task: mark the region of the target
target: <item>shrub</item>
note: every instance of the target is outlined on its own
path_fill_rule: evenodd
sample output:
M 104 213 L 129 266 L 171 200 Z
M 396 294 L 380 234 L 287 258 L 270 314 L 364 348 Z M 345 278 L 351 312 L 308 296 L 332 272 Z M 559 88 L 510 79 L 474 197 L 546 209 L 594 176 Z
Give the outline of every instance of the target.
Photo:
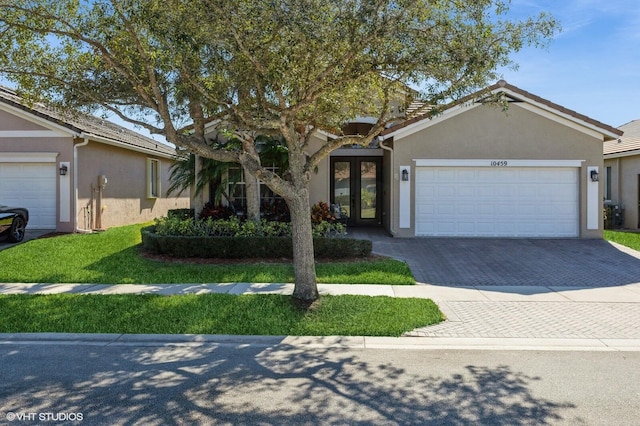
M 167 254 L 177 257 L 230 258 L 291 258 L 293 254 L 292 238 L 279 236 L 223 236 L 219 237 L 197 236 L 188 237 L 182 236 L 160 235 L 154 231 L 154 227 L 142 228 L 142 244 L 146 250 L 156 253 Z M 371 241 L 346 238 L 337 238 L 315 237 L 314 242 L 314 252 L 316 257 L 327 258 L 365 257 L 371 254 L 372 245 Z
M 210 202 L 207 202 L 200 213 L 199 216 L 200 219 L 205 219 L 210 218 L 215 220 L 224 219 L 228 219 L 236 216 L 235 212 L 233 208 L 229 206 L 219 205 L 215 205 Z
M 188 237 L 203 236 L 257 237 L 292 237 L 291 223 L 262 220 L 258 222 L 252 221 L 241 221 L 235 216 L 225 220 L 214 220 L 210 218 L 203 220 L 182 219 L 174 216 L 155 219 L 155 233 L 164 236 L 184 236 Z M 322 222 L 314 225 L 312 230 L 314 237 L 339 237 L 347 235 L 345 225 L 339 223 Z
M 185 208 L 181 208 L 183 209 L 169 209 L 167 213 L 167 216 L 172 217 L 177 217 L 181 219 L 190 219 L 195 217 L 195 209 Z
M 178 214 L 156 219 L 155 225 L 142 230 L 143 247 L 148 251 L 182 257 L 250 258 L 291 258 L 293 253 L 292 238 L 292 228 L 290 223 L 264 220 L 258 221 L 242 221 L 235 216 L 222 220 L 215 220 L 211 217 L 204 219 L 181 218 Z M 365 257 L 371 253 L 372 245 L 371 241 L 346 238 L 346 226 L 340 223 L 325 221 L 312 224 L 315 256 L 329 258 L 356 257 Z

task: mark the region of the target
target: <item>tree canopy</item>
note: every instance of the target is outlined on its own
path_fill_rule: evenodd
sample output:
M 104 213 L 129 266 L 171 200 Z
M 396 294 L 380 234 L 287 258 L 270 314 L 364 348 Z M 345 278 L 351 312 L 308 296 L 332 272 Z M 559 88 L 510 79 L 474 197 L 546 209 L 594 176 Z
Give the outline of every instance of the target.
M 19 93 L 31 99 L 46 99 L 62 107 L 107 111 L 129 122 L 165 136 L 167 140 L 198 155 L 220 161 L 236 162 L 287 200 L 294 218 L 308 213 L 308 180 L 321 159 L 340 146 L 354 144 L 368 145 L 396 116 L 397 95 L 411 87 L 418 88 L 426 105 L 459 98 L 498 79 L 498 68 L 511 65 L 510 54 L 526 45 L 546 45 L 559 28 L 556 20 L 544 14 L 522 20 L 508 19 L 508 1 L 496 0 L 125 0 L 0 0 L 0 74 L 17 84 Z M 263 167 L 255 147 L 256 135 L 280 135 L 286 140 L 290 169 L 285 177 Z M 237 149 L 221 149 L 206 142 L 207 128 L 232 131 L 242 143 Z M 358 116 L 374 118 L 371 130 L 365 135 L 341 134 L 344 124 Z M 336 135 L 317 151 L 309 152 L 310 138 L 320 129 Z M 309 253 L 310 227 L 301 219 L 298 235 L 309 234 L 301 253 Z M 315 272 L 296 276 L 296 282 L 315 282 Z M 312 269 L 312 261 L 301 265 L 294 260 L 296 271 Z

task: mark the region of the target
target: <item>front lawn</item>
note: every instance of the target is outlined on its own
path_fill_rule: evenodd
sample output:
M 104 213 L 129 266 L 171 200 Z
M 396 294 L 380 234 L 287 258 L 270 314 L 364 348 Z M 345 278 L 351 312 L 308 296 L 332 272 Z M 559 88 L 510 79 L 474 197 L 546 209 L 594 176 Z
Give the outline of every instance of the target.
M 618 243 L 639 251 L 640 251 L 640 233 L 632 232 L 605 230 L 604 233 L 604 239 L 610 241 Z
M 104 283 L 111 284 L 134 283 L 205 283 L 228 282 L 268 282 L 285 283 L 294 281 L 292 262 L 256 264 L 222 265 L 166 263 L 145 258 L 140 255 L 139 245 L 141 241 L 140 229 L 145 225 L 140 224 L 109 229 L 103 233 L 66 235 L 30 241 L 0 252 L 0 282 L 77 283 Z M 339 263 L 317 263 L 318 283 L 413 285 L 415 281 L 406 263 L 390 259 Z
M 58 294 L 54 295 L 0 295 L 0 333 L 39 332 L 143 334 L 195 334 L 286 335 L 401 336 L 404 332 L 443 321 L 443 315 L 431 300 L 421 299 L 361 296 L 324 296 L 307 310 L 298 307 L 290 296 L 274 295 L 241 295 L 214 294 L 173 296 L 145 295 L 91 295 Z

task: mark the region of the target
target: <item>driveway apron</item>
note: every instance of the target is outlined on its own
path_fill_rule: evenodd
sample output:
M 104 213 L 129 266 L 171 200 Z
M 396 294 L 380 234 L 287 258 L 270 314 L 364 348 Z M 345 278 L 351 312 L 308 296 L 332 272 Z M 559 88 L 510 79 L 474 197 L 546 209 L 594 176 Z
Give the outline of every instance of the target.
M 438 325 L 417 329 L 405 335 L 418 337 L 500 339 L 505 342 L 520 338 L 542 341 L 593 339 L 624 341 L 637 345 L 640 338 L 640 253 L 622 246 L 602 240 L 554 239 L 392 238 L 382 231 L 370 229 L 357 229 L 352 232 L 353 237 L 372 239 L 374 253 L 406 261 L 423 292 L 438 304 L 448 320 Z

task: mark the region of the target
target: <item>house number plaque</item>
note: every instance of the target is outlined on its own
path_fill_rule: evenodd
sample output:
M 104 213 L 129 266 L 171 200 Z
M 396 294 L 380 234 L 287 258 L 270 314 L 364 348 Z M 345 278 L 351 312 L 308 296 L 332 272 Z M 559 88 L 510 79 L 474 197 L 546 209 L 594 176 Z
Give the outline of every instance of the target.
M 505 160 L 493 160 L 490 162 L 490 166 L 493 167 L 504 167 L 508 166 L 508 162 Z

